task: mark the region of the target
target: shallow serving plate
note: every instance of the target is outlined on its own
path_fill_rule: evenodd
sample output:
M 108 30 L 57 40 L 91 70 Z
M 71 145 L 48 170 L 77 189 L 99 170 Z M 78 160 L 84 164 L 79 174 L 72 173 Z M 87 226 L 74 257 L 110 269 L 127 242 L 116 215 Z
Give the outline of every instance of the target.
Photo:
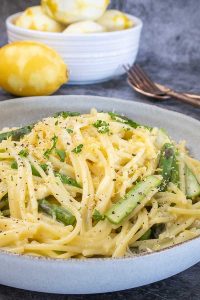
M 82 260 L 73 259 L 63 260 L 40 258 L 11 254 L 0 251 L 0 283 L 6 285 L 19 288 L 42 292 L 74 294 L 80 294 L 109 292 L 137 287 L 167 278 L 180 272 L 186 269 L 200 261 L 200 238 L 196 238 L 187 242 L 157 252 L 139 255 L 132 258 L 122 258 L 118 259 L 104 258 L 94 258 Z M 162 109 L 154 106 L 117 99 L 91 96 L 52 96 L 50 97 L 37 97 L 16 99 L 0 103 L 0 127 L 9 126 L 20 126 L 39 119 L 43 117 L 51 115 L 58 111 L 67 110 L 85 112 L 89 111 L 93 106 L 99 110 L 110 111 L 115 110 L 116 112 L 123 113 L 141 123 L 151 125 L 163 127 L 167 129 L 169 133 L 174 139 L 179 140 L 186 139 L 192 153 L 195 157 L 200 158 L 200 146 L 199 142 L 200 122 L 189 117 L 178 113 Z

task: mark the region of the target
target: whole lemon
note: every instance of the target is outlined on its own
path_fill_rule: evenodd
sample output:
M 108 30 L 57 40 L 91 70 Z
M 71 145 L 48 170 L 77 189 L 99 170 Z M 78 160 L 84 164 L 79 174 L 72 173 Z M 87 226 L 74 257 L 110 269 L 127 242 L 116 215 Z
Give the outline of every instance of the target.
M 107 10 L 103 16 L 98 20 L 96 21 L 100 24 L 105 27 L 107 31 L 115 31 L 122 30 L 130 28 L 134 26 L 134 22 L 125 14 L 120 11 L 116 10 Z
M 110 0 L 55 0 L 42 0 L 41 3 L 43 9 L 45 13 L 46 13 L 51 17 L 60 22 L 64 24 L 70 24 L 76 22 L 88 20 L 96 20 L 101 17 L 104 13 L 110 2 Z
M 93 21 L 82 21 L 80 22 L 74 23 L 68 26 L 63 32 L 63 34 L 83 34 L 98 33 L 103 32 L 105 31 L 104 27 L 97 23 Z
M 14 95 L 21 96 L 34 96 L 49 95 L 53 93 L 63 84 L 68 81 L 68 75 L 67 66 L 57 52 L 49 47 L 41 43 L 28 41 L 18 41 L 5 46 L 0 49 L 0 87 Z
M 42 9 L 41 6 L 35 6 L 27 9 L 19 16 L 15 22 L 15 25 L 26 29 L 27 29 L 50 32 L 59 32 L 64 31 L 65 27 L 45 14 Z

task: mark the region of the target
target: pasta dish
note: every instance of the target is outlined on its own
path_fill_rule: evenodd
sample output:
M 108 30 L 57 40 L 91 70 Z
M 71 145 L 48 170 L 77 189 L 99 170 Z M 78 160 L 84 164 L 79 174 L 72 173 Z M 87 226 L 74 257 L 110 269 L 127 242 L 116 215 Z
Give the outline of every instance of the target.
M 190 239 L 200 234 L 200 162 L 189 155 L 184 141 L 177 143 L 170 138 L 165 130 L 140 124 L 125 117 L 112 112 L 104 113 L 93 109 L 87 114 L 81 114 L 74 112 L 61 112 L 30 125 L 18 128 L 4 128 L 0 133 L 0 249 L 15 253 L 55 258 L 120 257 L 134 255 L 138 253 L 156 251 Z

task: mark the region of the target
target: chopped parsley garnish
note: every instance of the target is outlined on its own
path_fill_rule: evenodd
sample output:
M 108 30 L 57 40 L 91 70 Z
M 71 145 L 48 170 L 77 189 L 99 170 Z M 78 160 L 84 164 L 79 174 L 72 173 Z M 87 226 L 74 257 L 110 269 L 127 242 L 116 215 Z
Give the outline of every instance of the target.
M 59 157 L 61 162 L 64 162 L 66 157 L 66 152 L 64 150 L 56 149 L 55 150 L 56 153 Z
M 55 123 L 55 126 L 59 125 L 58 124 L 58 119 Z
M 97 131 L 100 133 L 105 134 L 103 133 L 108 133 L 109 131 L 109 123 L 106 122 L 101 120 L 97 120 L 96 122 L 92 124 L 96 129 L 97 127 Z
M 95 209 L 95 210 L 92 217 L 94 221 L 98 221 L 97 222 L 101 220 L 104 220 L 105 218 L 105 216 L 100 214 L 102 213 L 99 212 L 99 211 Z
M 44 153 L 44 156 L 47 158 L 49 158 L 49 156 L 52 152 L 53 150 L 56 146 L 58 139 L 58 137 L 54 135 L 52 139 L 51 139 L 53 142 L 52 146 L 49 150 L 48 148 Z
M 23 149 L 25 150 L 22 150 L 17 154 L 22 157 L 27 157 L 28 155 L 29 154 L 27 149 Z
M 32 165 L 31 164 L 32 175 L 39 177 L 41 177 L 40 173 L 38 172 L 36 168 Z
M 16 170 L 18 169 L 18 165 L 16 161 L 13 161 L 11 165 L 12 170 L 13 169 L 17 169 Z
M 73 133 L 73 130 L 69 128 L 66 129 L 68 133 Z
M 63 184 L 67 184 L 75 187 L 81 188 L 80 184 L 74 179 L 66 175 L 56 172 L 55 171 L 55 176 L 60 178 L 60 179 Z
M 63 111 L 64 112 L 59 112 L 54 115 L 55 118 L 60 116 L 64 118 L 65 119 L 68 117 L 73 116 L 71 117 L 75 116 L 79 116 L 81 114 L 77 112 Z
M 51 154 L 52 150 L 50 149 L 49 149 L 44 152 L 44 156 L 48 159 L 50 154 Z
M 83 147 L 83 144 L 80 144 L 72 150 L 72 152 L 77 154 L 81 152 Z
M 40 166 L 43 170 L 44 171 L 46 172 L 48 167 L 48 165 L 46 164 L 41 164 Z
M 37 170 L 33 165 L 31 165 L 32 175 L 39 177 L 41 177 L 39 172 Z M 18 165 L 16 161 L 13 161 L 11 164 L 11 168 L 16 170 L 18 169 Z M 46 165 L 48 164 L 41 164 L 40 167 L 45 171 L 47 171 L 48 166 Z
M 31 165 L 32 175 L 39 177 L 41 177 L 39 172 L 37 170 L 33 165 Z M 16 170 L 18 169 L 18 165 L 16 161 L 13 161 L 11 165 L 11 168 Z M 39 166 L 41 167 L 44 171 L 46 171 L 48 166 L 45 164 Z

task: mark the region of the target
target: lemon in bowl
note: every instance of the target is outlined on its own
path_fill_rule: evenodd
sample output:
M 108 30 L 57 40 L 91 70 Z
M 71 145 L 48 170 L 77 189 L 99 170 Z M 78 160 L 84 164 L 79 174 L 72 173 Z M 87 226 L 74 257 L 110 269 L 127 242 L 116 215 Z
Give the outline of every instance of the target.
M 77 22 L 70 25 L 63 31 L 63 34 L 87 34 L 105 32 L 105 28 L 101 25 L 96 22 L 92 21 L 83 21 L 81 22 Z
M 42 6 L 35 6 L 27 9 L 17 18 L 15 22 L 16 26 L 22 27 L 22 28 L 40 31 L 51 32 L 60 32 L 64 30 L 65 28 L 63 25 L 58 22 L 54 20 L 44 13 L 41 7 Z
M 102 16 L 107 8 L 110 2 L 110 0 L 100 0 L 96 1 L 92 0 L 42 0 L 41 4 L 43 9 L 46 14 L 58 21 L 65 24 L 70 24 L 76 22 L 87 20 L 96 20 Z
M 128 17 L 128 15 L 121 12 L 122 11 L 114 10 L 107 10 L 104 14 L 98 21 L 99 24 L 106 28 L 107 31 L 118 31 L 130 28 L 134 26 L 134 23 L 132 19 Z
M 68 72 L 67 67 L 60 55 L 56 51 L 41 43 L 28 41 L 18 41 L 5 46 L 0 49 L 0 87 L 12 94 L 19 96 L 34 96 L 49 95 L 53 93 L 63 84 L 67 82 L 68 78 Z

